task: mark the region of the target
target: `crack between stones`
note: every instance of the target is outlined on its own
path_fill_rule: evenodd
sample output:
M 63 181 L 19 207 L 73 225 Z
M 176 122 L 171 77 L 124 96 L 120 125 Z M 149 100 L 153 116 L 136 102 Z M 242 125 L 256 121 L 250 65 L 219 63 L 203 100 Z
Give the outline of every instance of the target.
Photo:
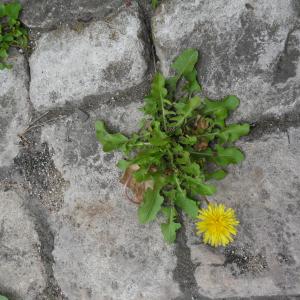
M 288 133 L 289 128 L 296 128 L 300 127 L 300 105 L 296 105 L 295 109 L 293 111 L 285 113 L 280 116 L 271 115 L 265 116 L 258 121 L 251 124 L 251 130 L 248 136 L 243 138 L 244 141 L 253 141 L 261 138 L 265 136 L 280 132 L 284 132 Z M 245 119 L 244 122 L 248 122 Z M 243 124 L 243 121 L 239 122 Z M 289 141 L 289 135 L 288 138 Z
M 190 249 L 187 244 L 187 239 L 186 230 L 183 219 L 182 212 L 180 212 L 178 216 L 180 223 L 183 225 L 177 234 L 175 249 L 175 255 L 177 258 L 177 264 L 173 272 L 173 278 L 179 285 L 182 295 L 173 300 L 204 300 L 209 299 L 199 294 L 198 290 L 198 286 L 197 282 L 195 278 L 195 271 L 197 267 L 191 260 L 191 254 Z
M 46 276 L 46 286 L 43 291 L 42 295 L 40 295 L 40 300 L 63 300 L 68 299 L 63 294 L 54 275 L 53 266 L 55 261 L 52 253 L 54 249 L 54 235 L 48 222 L 48 215 L 46 211 L 42 206 L 38 198 L 29 193 L 29 194 L 24 204 L 33 218 L 35 229 L 38 235 L 40 243 L 40 252 L 39 252 L 42 264 L 43 264 Z M 15 164 L 13 168 L 16 170 L 21 169 L 24 175 L 24 185 L 28 185 L 28 190 L 34 188 L 35 182 L 31 182 L 30 178 L 26 178 L 26 172 L 24 169 L 24 165 L 18 165 L 18 160 L 24 153 L 29 154 L 30 159 L 32 154 L 30 150 L 24 148 L 20 150 L 18 155 L 14 161 Z M 27 65 L 28 81 L 27 85 L 28 91 L 28 100 L 31 108 L 30 113 L 31 117 L 37 114 L 31 102 L 30 96 L 31 74 L 31 70 L 29 60 L 29 55 L 27 52 L 25 56 Z M 33 145 L 37 145 L 35 140 L 39 138 L 37 134 L 29 137 L 34 141 Z M 29 164 L 33 164 L 31 160 Z
M 54 259 L 52 253 L 54 249 L 54 235 L 51 229 L 51 227 L 48 221 L 48 214 L 45 208 L 42 206 L 40 197 L 44 197 L 38 192 L 41 188 L 39 179 L 35 180 L 35 176 L 40 178 L 44 176 L 40 168 L 40 163 L 43 167 L 50 164 L 45 160 L 51 159 L 48 148 L 43 152 L 34 148 L 33 149 L 27 148 L 22 149 L 14 160 L 14 171 L 21 174 L 24 188 L 29 192 L 24 198 L 24 206 L 28 211 L 33 220 L 36 233 L 37 233 L 40 243 L 39 255 L 44 268 L 46 277 L 45 279 L 46 285 L 41 295 L 39 295 L 39 300 L 62 300 L 66 299 L 63 294 L 55 278 L 53 269 Z
M 45 270 L 46 276 L 46 286 L 41 296 L 41 300 L 58 300 L 67 299 L 63 294 L 55 278 L 53 269 L 54 259 L 52 253 L 54 249 L 54 235 L 47 221 L 47 216 L 44 210 L 39 207 L 38 201 L 32 201 L 32 197 L 27 203 L 26 207 L 30 212 L 34 218 L 35 224 L 35 229 L 38 235 L 40 242 L 41 246 L 40 251 L 40 256 Z
M 141 13 L 141 18 L 143 21 L 145 29 L 145 32 L 147 36 L 147 40 L 146 44 L 147 44 L 149 50 L 149 54 L 152 61 L 153 66 L 152 67 L 154 70 L 156 74 L 157 70 L 157 67 L 158 57 L 157 57 L 155 45 L 153 41 L 152 28 L 151 23 L 151 19 L 153 15 L 153 12 L 151 7 L 148 2 L 144 3 L 146 2 L 141 0 L 137 2 Z

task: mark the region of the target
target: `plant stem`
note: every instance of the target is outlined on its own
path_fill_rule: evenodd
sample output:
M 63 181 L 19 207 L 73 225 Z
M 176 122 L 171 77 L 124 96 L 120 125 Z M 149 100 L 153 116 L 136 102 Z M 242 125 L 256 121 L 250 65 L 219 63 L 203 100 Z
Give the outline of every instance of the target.
M 163 123 L 164 131 L 167 132 L 167 128 L 166 124 L 165 113 L 164 109 L 163 100 L 162 96 L 160 94 L 160 101 L 162 113 Z
M 207 156 L 211 157 L 212 155 L 213 154 L 206 153 L 202 153 L 191 151 L 189 152 L 192 154 L 206 156 Z
M 175 181 L 176 185 L 180 192 L 183 192 L 181 188 L 179 181 L 178 183 L 178 179 L 175 175 Z

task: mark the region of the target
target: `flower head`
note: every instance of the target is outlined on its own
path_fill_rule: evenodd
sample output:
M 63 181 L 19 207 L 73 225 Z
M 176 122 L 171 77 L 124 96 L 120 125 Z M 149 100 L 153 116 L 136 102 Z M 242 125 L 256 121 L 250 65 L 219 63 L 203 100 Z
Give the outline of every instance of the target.
M 239 222 L 236 218 L 234 210 L 231 208 L 227 208 L 222 204 L 214 204 L 210 203 L 206 209 L 200 209 L 198 217 L 197 218 L 201 220 L 196 223 L 197 234 L 203 234 L 203 240 L 205 244 L 209 244 L 215 247 L 221 246 L 225 246 L 233 241 L 232 235 L 236 235 L 237 232 L 236 227 L 239 223 Z

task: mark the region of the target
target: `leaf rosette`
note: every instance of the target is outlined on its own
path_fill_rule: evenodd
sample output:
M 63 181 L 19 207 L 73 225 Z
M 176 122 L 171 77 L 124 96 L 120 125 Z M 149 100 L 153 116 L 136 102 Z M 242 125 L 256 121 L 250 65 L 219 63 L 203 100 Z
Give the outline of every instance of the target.
M 218 101 L 200 97 L 201 87 L 197 79 L 197 70 L 198 52 L 194 49 L 186 49 L 173 63 L 174 76 L 166 79 L 162 74 L 158 73 L 154 76 L 149 95 L 145 98 L 143 127 L 129 138 L 120 133 L 109 133 L 101 120 L 96 123 L 96 135 L 103 147 L 103 151 L 122 150 L 125 158 L 118 163 L 119 167 L 129 176 L 130 185 L 126 185 L 135 192 L 138 190 L 143 192 L 135 195 L 139 198 L 138 218 L 141 224 L 152 222 L 161 211 L 166 220 L 161 226 L 161 230 L 166 241 L 170 243 L 176 240 L 176 232 L 181 226 L 178 220 L 178 211 L 181 210 L 194 220 L 197 216 L 200 204 L 199 198 L 213 195 L 217 189 L 211 181 L 222 180 L 227 174 L 226 167 L 231 164 L 237 164 L 244 160 L 244 153 L 232 144 L 241 137 L 248 134 L 250 129 L 248 124 L 226 124 L 226 120 L 229 116 L 239 105 L 240 101 L 236 96 L 230 95 Z M 146 187 L 140 188 L 144 182 L 152 183 Z

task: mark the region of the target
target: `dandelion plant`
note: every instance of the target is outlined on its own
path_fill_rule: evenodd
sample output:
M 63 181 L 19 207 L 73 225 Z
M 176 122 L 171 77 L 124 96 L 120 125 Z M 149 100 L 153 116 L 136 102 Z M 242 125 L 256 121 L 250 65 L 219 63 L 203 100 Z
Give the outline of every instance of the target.
M 226 167 L 231 164 L 238 164 L 245 158 L 241 150 L 231 144 L 241 137 L 249 133 L 249 124 L 227 124 L 226 120 L 231 112 L 239 106 L 240 101 L 236 96 L 230 95 L 220 100 L 216 100 L 200 97 L 201 87 L 197 79 L 197 70 L 198 52 L 194 49 L 187 49 L 177 58 L 171 66 L 174 71 L 174 76 L 166 79 L 161 73 L 155 74 L 149 95 L 145 99 L 143 110 L 145 116 L 140 130 L 129 137 L 119 133 L 109 133 L 102 121 L 96 121 L 96 136 L 102 145 L 105 152 L 120 150 L 124 153 L 124 158 L 117 164 L 124 173 L 121 182 L 131 189 L 139 206 L 138 211 L 138 220 L 143 224 L 153 221 L 160 213 L 166 219 L 161 225 L 161 230 L 165 240 L 170 243 L 174 242 L 176 238 L 176 233 L 181 227 L 178 216 L 180 210 L 193 219 L 199 218 L 197 225 L 198 233 L 203 234 L 205 242 L 214 246 L 225 245 L 232 241 L 232 235 L 236 234 L 235 227 L 238 223 L 232 209 L 227 210 L 224 206 L 211 204 L 205 209 L 201 200 L 216 193 L 217 187 L 211 182 L 223 179 L 227 174 Z

